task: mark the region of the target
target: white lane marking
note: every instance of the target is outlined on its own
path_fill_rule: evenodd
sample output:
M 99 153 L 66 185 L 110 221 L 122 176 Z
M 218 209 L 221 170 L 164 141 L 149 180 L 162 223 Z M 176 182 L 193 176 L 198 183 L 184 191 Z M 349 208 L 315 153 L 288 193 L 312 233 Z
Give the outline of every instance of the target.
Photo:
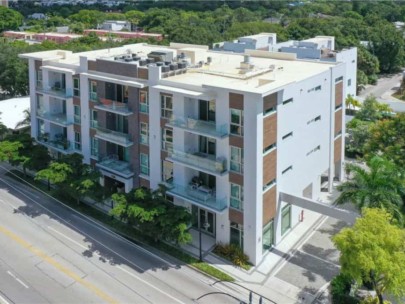
M 125 269 L 120 266 L 117 266 L 117 268 L 133 277 L 134 278 L 141 281 L 142 282 L 163 294 L 171 298 L 179 303 L 183 303 L 165 292 L 159 289 L 158 289 L 146 281 L 145 281 L 132 273 Z M 84 249 L 88 250 L 90 249 L 62 233 L 58 231 L 52 227 L 48 226 L 47 228 L 64 237 L 75 244 Z M 95 256 L 99 257 L 101 256 L 97 253 L 94 253 Z M 144 272 L 146 272 L 145 268 L 141 270 Z
M 72 216 L 76 217 L 76 218 L 80 219 L 88 224 L 88 222 L 88 221 L 92 222 L 95 228 L 106 232 L 117 239 L 124 241 L 132 246 L 145 253 L 165 263 L 171 267 L 176 266 L 159 256 L 149 251 L 144 248 L 129 241 L 123 237 L 103 226 L 99 223 L 93 219 L 85 215 L 80 213 L 71 207 L 65 204 L 59 200 L 51 196 L 47 193 L 38 188 L 33 185 L 29 184 L 25 181 L 17 176 L 20 180 L 21 179 L 23 184 L 27 184 L 41 193 L 56 201 L 73 212 Z M 19 192 L 38 205 L 42 208 L 46 210 L 62 221 L 69 224 L 68 221 L 64 220 L 64 219 L 41 204 L 40 204 L 34 200 L 29 196 L 17 188 L 6 181 L 1 177 L 0 180 L 18 192 Z M 101 243 L 89 236 L 77 228 L 77 230 L 81 232 L 96 242 L 108 249 L 113 251 Z M 0 168 L 2 168 L 8 172 L 12 173 L 6 168 L 0 165 Z M 81 218 L 82 217 L 88 220 L 87 222 Z
M 128 273 L 127 274 L 140 281 L 147 285 L 163 294 L 172 299 L 178 303 L 185 304 L 185 303 L 181 301 L 167 293 L 157 288 L 148 282 L 136 276 L 122 267 L 121 266 L 117 266 L 117 268 L 118 268 L 124 272 Z
M 9 304 L 11 303 L 9 302 L 8 302 L 0 293 L 0 303 Z
M 17 207 L 7 201 L 5 201 L 1 199 L 0 198 L 0 202 L 4 203 L 8 205 L 14 209 L 18 209 L 20 207 Z
M 10 271 L 7 271 L 8 274 L 12 277 L 18 282 L 26 288 L 28 289 L 30 287 L 27 285 L 21 280 Z

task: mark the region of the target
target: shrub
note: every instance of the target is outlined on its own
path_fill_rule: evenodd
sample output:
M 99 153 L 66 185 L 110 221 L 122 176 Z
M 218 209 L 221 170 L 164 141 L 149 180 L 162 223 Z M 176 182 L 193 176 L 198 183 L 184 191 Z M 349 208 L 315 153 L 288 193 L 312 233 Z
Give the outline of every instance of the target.
M 241 267 L 245 269 L 250 269 L 249 258 L 243 251 L 240 247 L 234 244 L 217 244 L 213 252 L 224 258 L 230 261 L 237 266 Z
M 357 304 L 361 302 L 357 299 L 349 295 L 351 287 L 352 279 L 349 277 L 345 275 L 341 274 L 338 274 L 331 282 L 331 288 L 332 300 L 334 304 Z

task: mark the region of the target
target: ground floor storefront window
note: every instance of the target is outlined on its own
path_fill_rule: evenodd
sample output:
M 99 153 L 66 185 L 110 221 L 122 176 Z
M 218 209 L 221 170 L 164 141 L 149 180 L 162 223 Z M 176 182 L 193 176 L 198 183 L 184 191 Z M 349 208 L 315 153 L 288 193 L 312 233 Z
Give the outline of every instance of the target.
M 274 244 L 274 222 L 273 220 L 264 226 L 263 231 L 263 238 L 262 236 L 263 242 L 263 252 L 264 252 L 271 249 Z

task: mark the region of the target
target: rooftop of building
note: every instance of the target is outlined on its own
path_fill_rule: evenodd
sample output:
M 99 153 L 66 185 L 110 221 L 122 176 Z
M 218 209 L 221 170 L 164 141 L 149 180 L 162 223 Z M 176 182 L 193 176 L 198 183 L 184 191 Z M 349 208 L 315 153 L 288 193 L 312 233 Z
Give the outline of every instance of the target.
M 69 68 L 78 68 L 80 63 L 80 57 L 85 57 L 89 60 L 101 59 L 118 61 L 128 64 L 139 64 L 136 60 L 145 60 L 151 52 L 171 53 L 174 59 L 170 62 L 166 62 L 167 66 L 181 62 L 186 62 L 186 60 L 180 60 L 179 55 L 183 55 L 183 59 L 188 59 L 187 66 L 183 67 L 184 73 L 174 73 L 162 79 L 162 83 L 170 84 L 174 86 L 217 87 L 256 93 L 264 93 L 292 82 L 300 81 L 326 71 L 337 63 L 297 60 L 295 54 L 277 53 L 263 51 L 249 50 L 249 59 L 243 54 L 209 51 L 206 46 L 179 44 L 173 44 L 169 47 L 144 44 L 134 44 L 121 47 L 79 53 L 57 50 L 25 54 L 20 57 L 40 60 L 47 59 L 47 65 L 52 65 L 49 60 L 54 61 L 57 66 Z M 139 58 L 133 60 L 131 56 Z M 194 57 L 190 61 L 189 56 Z

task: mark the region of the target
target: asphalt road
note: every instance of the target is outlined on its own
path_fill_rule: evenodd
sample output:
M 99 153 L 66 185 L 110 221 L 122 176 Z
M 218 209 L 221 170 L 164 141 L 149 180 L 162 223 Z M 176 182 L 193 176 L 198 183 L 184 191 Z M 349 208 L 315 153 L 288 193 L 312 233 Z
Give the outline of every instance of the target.
M 247 302 L 247 294 L 221 284 L 211 285 L 215 281 L 166 256 L 162 257 L 130 242 L 107 229 L 103 226 L 59 203 L 45 194 L 4 175 L 5 171 L 4 167 L 0 167 L 0 303 L 239 303 L 234 298 L 219 294 L 209 295 L 196 302 L 196 299 L 206 294 L 214 292 L 226 292 Z

